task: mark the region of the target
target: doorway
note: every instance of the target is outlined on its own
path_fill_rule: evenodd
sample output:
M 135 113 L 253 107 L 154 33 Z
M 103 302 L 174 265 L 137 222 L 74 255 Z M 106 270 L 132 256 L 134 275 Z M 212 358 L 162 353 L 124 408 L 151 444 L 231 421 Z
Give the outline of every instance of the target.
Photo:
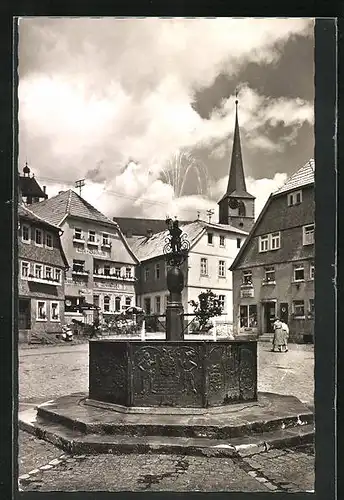
M 288 303 L 280 303 L 280 317 L 281 321 L 286 323 L 287 325 L 288 323 L 288 319 L 289 315 L 288 308 Z
M 273 333 L 273 323 L 276 316 L 276 302 L 265 302 L 262 304 L 263 308 L 263 333 Z
M 31 303 L 30 299 L 19 299 L 19 311 L 18 324 L 19 330 L 30 329 L 31 327 Z

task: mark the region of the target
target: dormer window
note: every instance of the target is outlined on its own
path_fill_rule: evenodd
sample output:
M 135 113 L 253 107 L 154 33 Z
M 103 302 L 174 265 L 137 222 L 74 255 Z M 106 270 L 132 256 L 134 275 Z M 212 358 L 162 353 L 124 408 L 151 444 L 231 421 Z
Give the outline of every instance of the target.
M 299 190 L 288 194 L 288 206 L 292 206 L 300 204 L 302 201 L 302 190 Z

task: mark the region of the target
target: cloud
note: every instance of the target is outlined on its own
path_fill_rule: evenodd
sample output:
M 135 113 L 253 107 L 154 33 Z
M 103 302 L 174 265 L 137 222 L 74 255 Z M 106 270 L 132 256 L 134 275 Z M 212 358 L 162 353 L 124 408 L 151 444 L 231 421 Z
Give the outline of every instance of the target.
M 83 193 L 90 202 L 112 215 L 152 214 L 158 210 L 183 210 L 187 213 L 209 209 L 214 202 L 208 195 L 176 198 L 172 188 L 162 181 L 161 174 L 168 161 L 181 151 L 191 151 L 204 146 L 210 150 L 209 157 L 220 159 L 226 152 L 222 142 L 232 136 L 234 119 L 233 96 L 221 103 L 208 119 L 204 119 L 194 110 L 193 103 L 196 92 L 212 85 L 220 73 L 232 78 L 251 61 L 263 65 L 275 64 L 280 58 L 286 43 L 295 36 L 311 36 L 313 22 L 306 19 L 167 19 L 149 18 L 143 19 L 23 18 L 19 26 L 19 139 L 21 164 L 28 160 L 38 179 L 50 179 L 49 192 L 57 191 L 59 185 L 72 186 L 77 179 L 87 178 Z M 303 123 L 313 123 L 312 104 L 299 99 L 269 98 L 244 84 L 240 92 L 240 125 L 247 149 L 279 152 L 297 136 L 297 131 Z M 277 127 L 282 127 L 281 135 L 274 141 L 268 133 Z

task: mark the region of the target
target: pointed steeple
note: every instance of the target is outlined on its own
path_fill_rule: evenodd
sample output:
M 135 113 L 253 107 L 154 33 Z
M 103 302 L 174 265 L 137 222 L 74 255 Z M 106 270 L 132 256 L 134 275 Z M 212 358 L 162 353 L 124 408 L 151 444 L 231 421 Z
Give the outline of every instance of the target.
M 236 108 L 235 113 L 235 125 L 233 143 L 231 160 L 228 184 L 226 194 L 224 195 L 225 197 L 230 195 L 240 197 L 251 197 L 247 191 L 243 166 L 242 154 L 240 136 L 240 132 L 238 118 L 238 93 L 236 90 L 236 97 L 235 104 Z

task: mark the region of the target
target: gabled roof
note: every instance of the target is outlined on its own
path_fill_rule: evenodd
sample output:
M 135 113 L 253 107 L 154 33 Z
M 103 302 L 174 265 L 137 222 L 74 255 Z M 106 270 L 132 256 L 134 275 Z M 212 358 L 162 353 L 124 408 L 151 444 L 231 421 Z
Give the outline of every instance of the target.
M 78 217 L 108 225 L 118 227 L 117 223 L 108 218 L 71 189 L 69 190 L 60 192 L 59 194 L 49 199 L 31 205 L 31 209 L 36 215 L 43 216 L 53 224 L 60 225 L 66 216 Z
M 128 238 L 129 245 L 140 261 L 143 261 L 158 257 L 163 255 L 163 249 L 166 244 L 166 240 L 170 232 L 167 230 L 152 235 L 151 237 L 143 236 L 137 236 L 133 238 Z M 185 233 L 191 247 L 195 242 L 205 231 L 205 227 L 197 221 L 183 226 L 183 233 Z
M 34 177 L 24 176 L 19 176 L 19 186 L 22 196 L 26 197 L 27 196 L 35 197 L 40 198 L 47 198 L 47 196 L 41 188 Z
M 146 236 L 149 230 L 152 230 L 153 233 L 158 233 L 162 231 L 166 230 L 166 224 L 165 219 L 152 219 L 140 218 L 118 217 L 113 217 L 113 221 L 115 221 L 119 226 L 124 234 L 130 233 L 134 236 Z M 193 221 L 179 221 L 180 227 Z
M 166 240 L 169 234 L 169 230 L 164 230 L 149 237 L 145 236 L 135 236 L 128 239 L 129 244 L 134 252 L 136 254 L 140 261 L 143 261 L 158 257 L 163 255 L 163 249 L 166 244 Z M 182 225 L 182 230 L 190 244 L 191 248 L 208 229 L 213 229 L 222 230 L 226 232 L 231 232 L 246 236 L 248 233 L 228 225 L 210 223 L 200 220 L 196 220 L 196 221 Z
M 249 234 L 245 240 L 231 266 L 230 265 L 230 270 L 234 270 L 240 262 L 241 258 L 250 242 L 252 239 L 256 229 L 267 211 L 272 199 L 283 193 L 306 186 L 315 182 L 314 181 L 315 163 L 313 159 L 310 159 L 307 163 L 290 176 L 282 187 L 273 193 L 271 193 Z
M 307 163 L 298 170 L 290 177 L 287 180 L 284 185 L 272 194 L 276 195 L 304 187 L 305 186 L 314 183 L 315 179 L 315 163 L 313 159 L 310 159 Z
M 22 204 L 21 203 L 18 207 L 18 216 L 19 218 L 23 218 L 29 221 L 46 226 L 53 229 L 57 231 L 61 231 L 60 227 L 56 225 L 51 223 L 45 219 L 39 216 L 34 213 L 24 205 Z

